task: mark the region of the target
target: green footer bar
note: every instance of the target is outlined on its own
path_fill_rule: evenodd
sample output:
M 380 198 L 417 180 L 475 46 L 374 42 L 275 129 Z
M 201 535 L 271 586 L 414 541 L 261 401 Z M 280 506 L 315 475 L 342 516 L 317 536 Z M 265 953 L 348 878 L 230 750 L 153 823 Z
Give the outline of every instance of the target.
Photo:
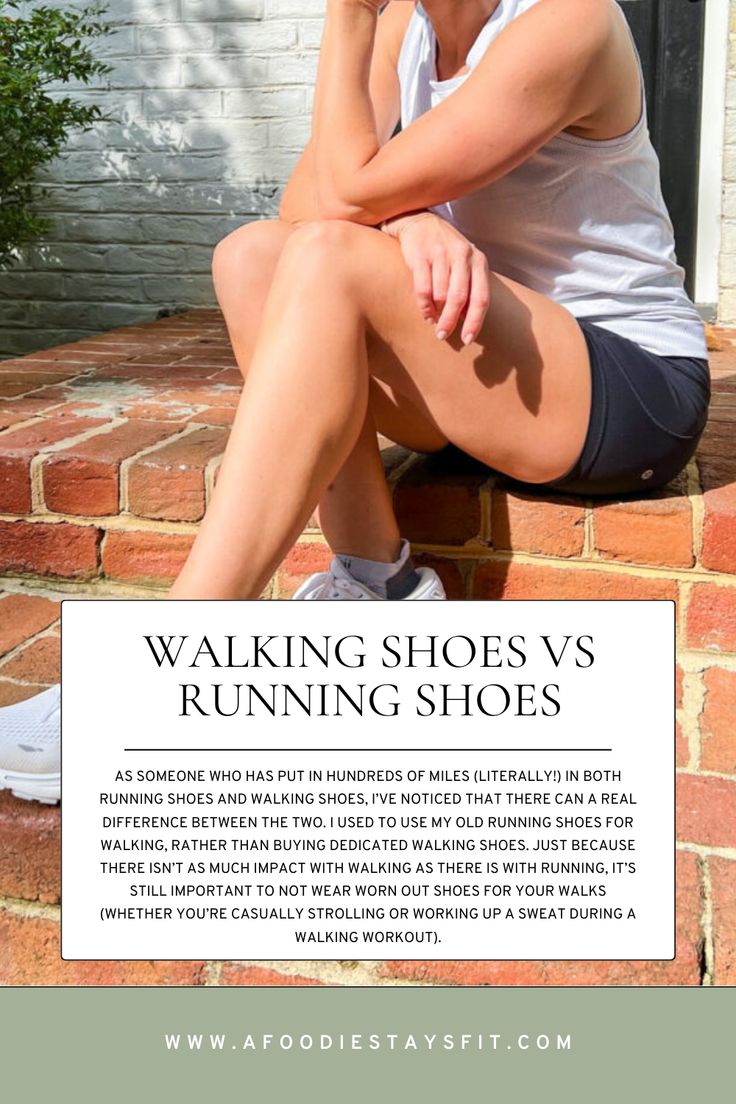
M 583 989 L 293 988 L 252 989 L 0 989 L 2 1092 L 7 1102 L 73 1099 L 77 1102 L 242 1100 L 360 1102 L 489 1100 L 599 1102 L 688 1101 L 725 1098 L 733 1090 L 733 1056 L 736 991 L 732 989 Z

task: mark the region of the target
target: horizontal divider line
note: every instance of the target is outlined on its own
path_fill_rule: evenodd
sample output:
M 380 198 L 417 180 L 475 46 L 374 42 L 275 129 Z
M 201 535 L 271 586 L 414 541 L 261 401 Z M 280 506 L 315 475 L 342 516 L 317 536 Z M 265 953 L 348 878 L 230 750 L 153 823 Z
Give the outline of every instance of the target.
M 190 752 L 284 752 L 292 753 L 305 752 L 443 752 L 451 753 L 506 752 L 612 752 L 613 748 L 414 748 L 391 748 L 374 747 L 370 748 L 124 748 L 124 752 L 165 752 L 169 753 Z

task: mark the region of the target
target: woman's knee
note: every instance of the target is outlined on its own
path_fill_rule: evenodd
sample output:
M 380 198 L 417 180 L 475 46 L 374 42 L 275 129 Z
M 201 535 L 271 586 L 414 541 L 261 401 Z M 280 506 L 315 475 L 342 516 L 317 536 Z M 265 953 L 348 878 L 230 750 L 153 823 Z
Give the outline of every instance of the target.
M 316 220 L 301 225 L 294 230 L 282 253 L 281 264 L 291 272 L 298 272 L 303 281 L 308 273 L 317 279 L 322 275 L 328 278 L 340 278 L 351 273 L 360 275 L 366 256 L 366 252 L 376 235 L 374 229 L 341 220 Z
M 251 222 L 239 228 L 220 241 L 214 250 L 212 264 L 213 278 L 218 299 L 225 310 L 233 299 L 241 299 L 246 296 L 251 297 L 254 285 L 269 285 L 280 255 L 292 231 L 292 227 L 275 219 Z

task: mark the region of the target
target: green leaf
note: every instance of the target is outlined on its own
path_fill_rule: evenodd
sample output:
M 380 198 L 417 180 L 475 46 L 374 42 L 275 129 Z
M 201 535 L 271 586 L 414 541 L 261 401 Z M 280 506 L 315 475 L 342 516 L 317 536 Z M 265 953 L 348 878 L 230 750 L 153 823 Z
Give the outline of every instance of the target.
M 49 225 L 36 208 L 44 192 L 36 182 L 37 172 L 62 151 L 74 131 L 86 131 L 105 118 L 99 106 L 75 101 L 72 96 L 53 97 L 45 90 L 49 87 L 76 82 L 89 84 L 97 77 L 110 73 L 110 67 L 95 57 L 93 41 L 111 30 L 101 19 L 106 9 L 96 2 L 81 9 L 61 10 L 40 5 L 21 17 L 16 0 L 0 0 L 0 267 L 12 265 L 18 249 L 48 232 Z

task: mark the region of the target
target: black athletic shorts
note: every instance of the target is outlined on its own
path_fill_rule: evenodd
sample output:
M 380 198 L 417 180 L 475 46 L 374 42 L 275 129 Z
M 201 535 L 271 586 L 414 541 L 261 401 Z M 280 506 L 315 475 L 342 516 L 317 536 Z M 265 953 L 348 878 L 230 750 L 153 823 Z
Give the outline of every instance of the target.
M 660 356 L 646 351 L 630 340 L 584 320 L 579 320 L 590 356 L 592 384 L 591 415 L 582 454 L 569 473 L 542 486 L 583 495 L 616 495 L 649 490 L 667 483 L 683 470 L 694 453 L 706 424 L 710 394 L 710 378 L 707 360 L 701 358 Z

